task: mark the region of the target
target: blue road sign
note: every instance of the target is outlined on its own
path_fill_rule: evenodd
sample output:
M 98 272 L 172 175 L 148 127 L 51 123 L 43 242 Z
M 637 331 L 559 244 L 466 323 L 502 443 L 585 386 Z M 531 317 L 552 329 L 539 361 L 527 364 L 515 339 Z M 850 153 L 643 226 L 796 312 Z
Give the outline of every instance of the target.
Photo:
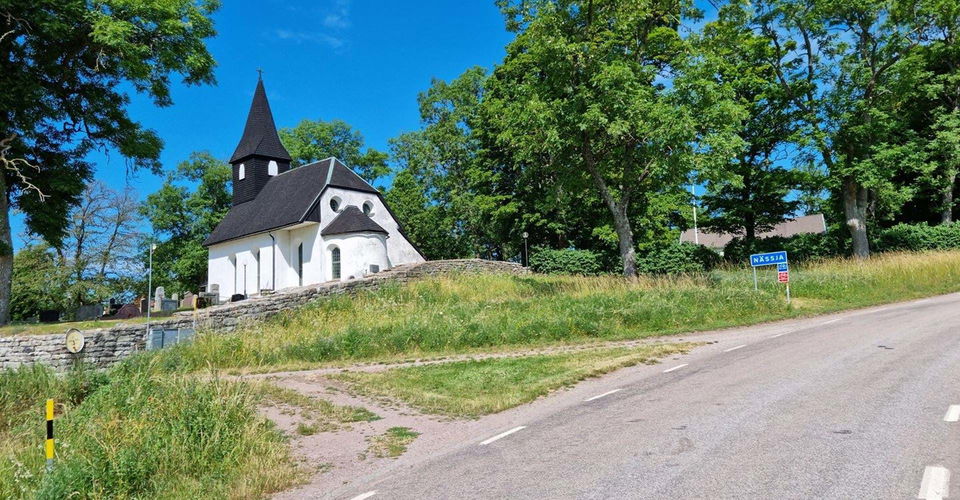
M 750 262 L 753 267 L 755 267 L 787 263 L 787 251 L 777 251 L 779 252 L 774 252 L 759 254 L 754 254 L 750 256 Z
M 781 264 L 777 264 L 778 272 L 787 272 L 789 271 L 787 263 L 779 263 Z

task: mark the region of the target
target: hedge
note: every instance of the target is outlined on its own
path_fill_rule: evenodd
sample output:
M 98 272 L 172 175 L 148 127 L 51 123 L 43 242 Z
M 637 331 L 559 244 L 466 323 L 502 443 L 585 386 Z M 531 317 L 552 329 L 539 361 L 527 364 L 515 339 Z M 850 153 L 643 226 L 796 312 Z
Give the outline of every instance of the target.
M 596 275 L 604 271 L 601 255 L 587 250 L 565 249 L 552 249 L 539 247 L 534 249 L 529 258 L 529 266 L 533 271 L 543 273 L 557 273 L 587 275 Z

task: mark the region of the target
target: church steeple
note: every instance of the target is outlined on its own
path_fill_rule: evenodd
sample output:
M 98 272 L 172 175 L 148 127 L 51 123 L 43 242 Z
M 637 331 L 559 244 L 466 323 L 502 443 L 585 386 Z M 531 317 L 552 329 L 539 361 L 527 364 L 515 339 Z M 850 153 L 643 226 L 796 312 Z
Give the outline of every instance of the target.
M 254 199 L 269 179 L 273 176 L 289 170 L 291 158 L 279 138 L 265 91 L 262 78 L 258 78 L 257 84 L 246 122 L 242 137 L 230 160 L 233 167 L 233 189 L 235 205 Z

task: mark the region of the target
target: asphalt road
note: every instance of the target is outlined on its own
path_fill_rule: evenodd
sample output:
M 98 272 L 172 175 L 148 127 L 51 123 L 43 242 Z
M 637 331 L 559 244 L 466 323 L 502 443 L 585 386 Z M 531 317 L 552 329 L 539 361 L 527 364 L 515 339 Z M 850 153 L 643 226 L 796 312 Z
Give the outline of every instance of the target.
M 570 404 L 492 429 L 486 435 L 464 436 L 461 445 L 408 467 L 359 480 L 334 495 L 338 498 L 584 498 L 824 498 L 853 499 L 960 498 L 960 421 L 960 385 L 960 295 L 956 294 L 909 303 L 712 334 L 719 342 L 657 366 L 641 367 L 626 376 L 607 377 L 574 390 Z

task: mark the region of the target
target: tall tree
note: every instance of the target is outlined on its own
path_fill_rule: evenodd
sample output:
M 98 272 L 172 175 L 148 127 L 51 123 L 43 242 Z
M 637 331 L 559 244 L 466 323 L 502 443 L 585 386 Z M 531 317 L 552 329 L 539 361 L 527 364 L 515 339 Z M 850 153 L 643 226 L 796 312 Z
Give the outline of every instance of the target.
M 707 24 L 695 40 L 702 52 L 714 60 L 723 80 L 729 82 L 737 100 L 748 114 L 739 126 L 739 134 L 746 145 L 724 166 L 735 176 L 709 185 L 702 200 L 709 217 L 704 225 L 705 229 L 742 235 L 747 242 L 752 243 L 758 232 L 769 230 L 799 209 L 800 200 L 787 198 L 799 186 L 800 172 L 787 169 L 785 164 L 796 128 L 797 116 L 777 78 L 774 68 L 769 62 L 774 49 L 765 37 L 758 36 L 746 26 L 748 13 L 738 3 L 721 7 L 717 20 Z
M 719 174 L 715 162 L 740 146 L 727 127 L 740 117 L 741 111 L 729 98 L 704 58 L 694 57 L 690 42 L 678 33 L 679 21 L 700 17 L 692 2 L 669 0 L 519 1 L 499 0 L 509 28 L 518 35 L 508 46 L 506 60 L 495 69 L 485 102 L 490 108 L 489 116 L 497 118 L 498 141 L 533 168 L 561 171 L 574 190 L 592 189 L 607 207 L 616 232 L 624 276 L 637 274 L 634 219 L 660 192 L 681 185 L 692 172 L 704 179 Z
M 11 309 L 12 320 L 23 321 L 36 317 L 43 310 L 60 310 L 66 305 L 68 292 L 68 278 L 66 270 L 59 262 L 55 251 L 45 243 L 41 242 L 25 246 L 17 252 L 14 261 Z
M 387 163 L 388 155 L 372 148 L 365 148 L 364 138 L 361 133 L 342 120 L 323 121 L 304 119 L 293 128 L 284 128 L 279 131 L 280 138 L 292 158 L 291 167 L 300 166 L 333 156 L 344 162 L 366 180 L 371 182 L 389 173 Z
M 155 0 L 148 2 L 131 2 L 127 0 L 9 0 L 0 5 L 0 129 L 0 269 L 0 324 L 8 322 L 13 261 L 9 216 L 11 207 L 23 211 L 28 229 L 59 247 L 68 226 L 67 212 L 76 204 L 93 169 L 84 159 L 93 148 L 114 150 L 127 159 L 129 168 L 159 169 L 158 158 L 162 143 L 155 133 L 145 129 L 128 115 L 129 88 L 150 97 L 157 106 L 170 106 L 170 76 L 179 73 L 188 85 L 212 83 L 214 63 L 204 41 L 215 34 L 211 15 L 218 7 L 218 0 Z
M 140 220 L 135 192 L 129 187 L 121 191 L 115 191 L 101 182 L 93 182 L 85 189 L 77 206 L 72 209 L 69 215 L 70 224 L 60 247 L 56 249 L 58 265 L 66 271 L 69 293 L 64 305 L 71 308 L 84 304 L 98 302 L 115 295 L 127 295 L 124 285 L 139 273 L 140 269 L 136 257 L 137 248 L 136 244 L 142 237 L 138 229 Z
M 163 286 L 169 291 L 196 291 L 207 279 L 207 251 L 201 244 L 228 212 L 232 204 L 232 195 L 229 189 L 232 172 L 230 165 L 206 152 L 195 152 L 186 160 L 180 163 L 175 171 L 169 173 L 164 183 L 158 191 L 149 195 L 140 210 L 149 221 L 154 232 L 153 241 L 157 242 L 153 263 L 153 279 L 155 286 Z M 146 261 L 145 253 L 141 256 Z
M 867 0 L 855 2 L 841 2 L 829 0 L 766 0 L 752 3 L 755 15 L 750 23 L 756 32 L 769 40 L 774 50 L 768 62 L 775 68 L 779 82 L 804 121 L 805 145 L 813 151 L 830 175 L 832 186 L 852 238 L 854 255 L 861 258 L 869 257 L 868 220 L 880 210 L 894 212 L 912 195 L 895 185 L 893 179 L 903 168 L 919 168 L 917 142 L 903 138 L 904 104 L 908 95 L 916 89 L 923 72 L 919 66 L 918 49 L 928 34 L 930 24 L 927 16 L 919 15 L 914 1 Z

